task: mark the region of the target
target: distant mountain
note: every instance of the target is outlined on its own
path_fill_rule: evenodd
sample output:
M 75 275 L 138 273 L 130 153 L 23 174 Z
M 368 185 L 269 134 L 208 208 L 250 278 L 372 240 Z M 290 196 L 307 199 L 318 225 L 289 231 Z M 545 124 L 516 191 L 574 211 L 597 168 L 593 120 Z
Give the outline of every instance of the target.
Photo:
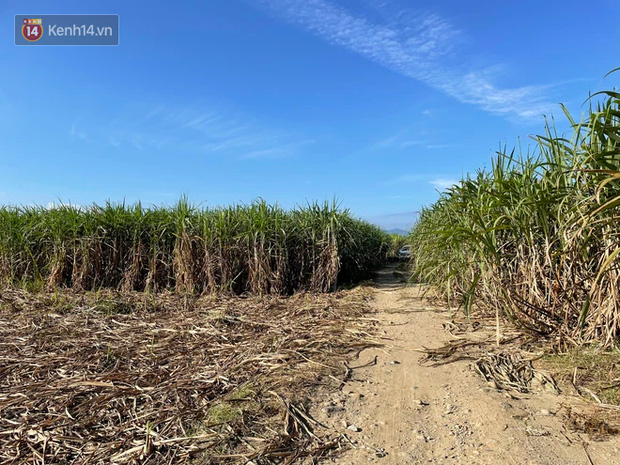
M 408 236 L 409 234 L 409 232 L 403 229 L 399 228 L 392 228 L 394 229 L 386 230 L 387 233 L 392 234 L 397 234 L 403 236 Z

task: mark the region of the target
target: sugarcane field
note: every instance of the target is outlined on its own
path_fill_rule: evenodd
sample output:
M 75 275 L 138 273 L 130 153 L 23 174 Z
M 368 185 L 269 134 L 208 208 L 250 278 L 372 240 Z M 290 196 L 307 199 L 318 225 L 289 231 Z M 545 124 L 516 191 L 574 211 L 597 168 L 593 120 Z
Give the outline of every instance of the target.
M 0 42 L 5 69 L 0 84 L 0 465 L 365 465 L 620 465 L 620 103 L 618 59 L 606 50 L 619 39 L 616 5 L 606 0 L 593 8 L 570 0 L 562 4 L 383 0 L 215 0 L 208 2 L 106 2 L 106 6 L 62 0 L 50 5 L 35 1 L 6 5 L 1 16 L 14 23 L 14 36 Z

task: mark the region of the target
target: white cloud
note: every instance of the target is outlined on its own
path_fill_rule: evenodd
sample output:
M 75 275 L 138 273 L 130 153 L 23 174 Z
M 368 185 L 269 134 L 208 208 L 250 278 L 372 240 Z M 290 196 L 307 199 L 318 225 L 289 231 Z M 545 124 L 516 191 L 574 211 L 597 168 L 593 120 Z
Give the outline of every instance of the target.
M 453 179 L 442 178 L 438 178 L 433 180 L 432 181 L 431 179 L 430 184 L 434 186 L 437 190 L 442 191 L 447 189 L 458 183 L 458 181 Z
M 423 82 L 443 92 L 461 102 L 475 105 L 491 113 L 528 119 L 549 111 L 556 105 L 547 101 L 544 92 L 549 86 L 527 86 L 512 88 L 501 88 L 494 84 L 492 79 L 496 73 L 495 69 L 472 70 L 462 71 L 463 65 L 449 65 L 450 53 L 462 34 L 447 20 L 437 15 L 406 12 L 379 20 L 372 20 L 361 15 L 355 15 L 348 10 L 334 3 L 324 0 L 258 0 L 259 3 L 287 22 L 295 24 L 328 42 L 350 50 L 394 71 Z
M 390 180 L 385 183 L 387 185 L 409 184 L 418 183 L 432 185 L 435 189 L 444 190 L 458 183 L 456 179 L 445 175 L 424 173 L 426 174 L 403 174 Z

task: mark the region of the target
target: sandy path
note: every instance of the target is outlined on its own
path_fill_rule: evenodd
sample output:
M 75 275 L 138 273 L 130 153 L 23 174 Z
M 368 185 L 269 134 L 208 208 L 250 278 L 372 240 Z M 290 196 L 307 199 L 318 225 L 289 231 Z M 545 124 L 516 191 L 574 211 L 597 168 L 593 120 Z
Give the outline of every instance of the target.
M 328 422 L 342 429 L 347 425 L 353 425 L 345 431 L 356 446 L 333 460 L 342 465 L 375 462 L 383 464 L 454 463 L 479 464 L 620 464 L 620 441 L 592 442 L 585 436 L 568 431 L 563 425 L 561 414 L 555 415 L 565 398 L 552 394 L 538 394 L 515 399 L 492 389 L 470 369 L 470 363 L 465 361 L 434 367 L 419 365 L 421 354 L 415 351 L 423 346 L 438 347 L 451 338 L 441 325 L 449 318 L 445 309 L 429 307 L 421 300 L 419 287 L 404 287 L 393 275 L 394 265 L 380 273 L 377 284 L 378 289 L 372 303 L 387 340 L 385 349 L 370 349 L 363 352 L 355 366 L 363 365 L 377 357 L 377 365 L 357 369 L 341 394 L 323 405 L 322 411 Z

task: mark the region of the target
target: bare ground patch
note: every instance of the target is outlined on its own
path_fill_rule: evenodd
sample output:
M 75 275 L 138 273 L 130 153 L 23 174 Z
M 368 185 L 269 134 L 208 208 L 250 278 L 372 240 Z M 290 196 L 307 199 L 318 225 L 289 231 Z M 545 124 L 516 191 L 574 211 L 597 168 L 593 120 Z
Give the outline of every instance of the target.
M 384 465 L 431 463 L 444 465 L 461 463 L 485 465 L 505 464 L 568 465 L 620 463 L 620 442 L 612 422 L 614 413 L 574 395 L 565 387 L 561 376 L 544 364 L 542 358 L 545 353 L 536 335 L 518 330 L 502 321 L 498 333 L 495 315 L 477 314 L 470 319 L 425 296 L 422 286 L 403 286 L 388 267 L 379 277 L 371 306 L 385 344 L 380 348 L 370 348 L 360 355 L 360 369 L 355 371 L 340 396 L 325 406 L 328 425 L 355 426 L 347 433 L 353 445 L 335 461 L 343 465 L 378 462 Z M 593 408 L 597 410 L 598 420 L 592 416 Z

